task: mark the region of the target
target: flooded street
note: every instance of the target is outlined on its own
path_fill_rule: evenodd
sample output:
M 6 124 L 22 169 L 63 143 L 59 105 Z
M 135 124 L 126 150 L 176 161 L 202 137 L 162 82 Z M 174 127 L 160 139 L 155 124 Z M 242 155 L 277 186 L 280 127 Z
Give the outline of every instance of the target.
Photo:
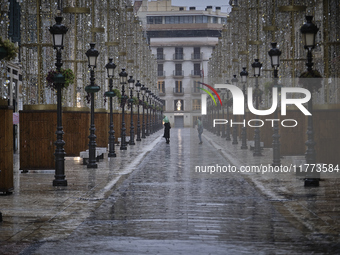
M 217 164 L 222 165 L 228 165 L 224 157 L 206 141 L 199 145 L 196 129 L 171 129 L 170 144 L 166 144 L 164 139 L 157 143 L 151 152 L 147 154 L 143 160 L 129 177 L 100 204 L 96 210 L 65 239 L 48 242 L 38 242 L 25 250 L 22 254 L 167 254 L 324 254 L 336 252 L 336 249 L 326 243 L 317 243 L 309 239 L 298 229 L 276 210 L 273 204 L 261 194 L 238 173 L 232 173 L 210 176 L 205 173 L 195 173 L 195 166 L 201 166 Z

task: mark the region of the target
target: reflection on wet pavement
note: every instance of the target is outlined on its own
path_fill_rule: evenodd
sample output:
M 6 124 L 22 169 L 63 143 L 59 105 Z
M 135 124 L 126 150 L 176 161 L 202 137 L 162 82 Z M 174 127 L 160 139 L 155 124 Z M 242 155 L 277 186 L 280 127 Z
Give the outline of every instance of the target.
M 199 144 L 196 129 L 171 129 L 171 143 L 167 144 L 161 140 L 122 185 L 109 196 L 68 238 L 54 242 L 45 242 L 26 250 L 27 254 L 59 254 L 65 251 L 69 254 L 231 254 L 323 254 L 331 251 L 332 247 L 326 244 L 317 244 L 310 240 L 275 209 L 273 205 L 240 175 L 236 173 L 211 178 L 194 172 L 194 166 L 212 165 L 214 164 L 227 165 L 225 158 L 208 143 Z

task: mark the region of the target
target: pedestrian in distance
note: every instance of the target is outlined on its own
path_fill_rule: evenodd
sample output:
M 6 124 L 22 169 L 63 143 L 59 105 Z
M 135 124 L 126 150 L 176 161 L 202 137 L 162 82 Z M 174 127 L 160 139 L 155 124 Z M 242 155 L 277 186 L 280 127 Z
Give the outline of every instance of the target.
M 164 126 L 164 133 L 163 137 L 166 139 L 166 143 L 169 144 L 170 140 L 170 131 L 171 127 L 168 117 L 164 116 L 163 122 Z
M 200 141 L 199 144 L 202 144 L 202 140 L 201 136 L 203 132 L 203 126 L 201 121 L 198 117 L 197 122 L 197 126 L 198 136 Z

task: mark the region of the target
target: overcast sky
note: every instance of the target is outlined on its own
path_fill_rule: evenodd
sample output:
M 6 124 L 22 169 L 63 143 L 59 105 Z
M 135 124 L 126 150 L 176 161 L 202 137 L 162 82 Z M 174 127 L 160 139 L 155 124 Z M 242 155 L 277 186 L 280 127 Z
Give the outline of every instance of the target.
M 197 10 L 203 10 L 207 7 L 205 6 L 213 6 L 213 10 L 215 10 L 216 5 L 217 6 L 221 7 L 223 13 L 224 12 L 229 12 L 230 8 L 229 4 L 229 0 L 172 0 L 172 5 L 177 6 L 186 6 L 188 11 L 190 6 L 195 6 Z

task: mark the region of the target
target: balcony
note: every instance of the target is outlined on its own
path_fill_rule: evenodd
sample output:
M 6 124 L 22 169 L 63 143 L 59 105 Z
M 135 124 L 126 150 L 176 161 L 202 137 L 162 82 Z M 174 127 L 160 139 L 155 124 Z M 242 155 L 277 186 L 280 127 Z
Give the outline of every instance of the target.
M 158 77 L 161 78 L 166 76 L 165 71 L 161 71 L 159 69 L 157 72 Z
M 184 95 L 184 91 L 183 88 L 177 89 L 179 88 L 173 88 L 173 95 L 176 96 L 183 96 Z
M 201 70 L 193 70 L 191 71 L 191 75 L 194 79 L 195 78 L 201 77 Z
M 183 59 L 184 55 L 183 53 L 176 53 L 174 54 L 173 55 L 173 60 L 183 60 L 184 58 Z
M 184 71 L 182 70 L 177 70 L 173 71 L 173 76 L 176 78 L 183 78 L 184 76 Z
M 166 95 L 165 90 L 159 90 L 159 96 L 165 96 Z
M 161 61 L 165 60 L 165 54 L 157 54 L 157 61 Z
M 191 56 L 191 60 L 196 61 L 201 61 L 203 58 L 203 52 L 199 53 L 192 53 Z

